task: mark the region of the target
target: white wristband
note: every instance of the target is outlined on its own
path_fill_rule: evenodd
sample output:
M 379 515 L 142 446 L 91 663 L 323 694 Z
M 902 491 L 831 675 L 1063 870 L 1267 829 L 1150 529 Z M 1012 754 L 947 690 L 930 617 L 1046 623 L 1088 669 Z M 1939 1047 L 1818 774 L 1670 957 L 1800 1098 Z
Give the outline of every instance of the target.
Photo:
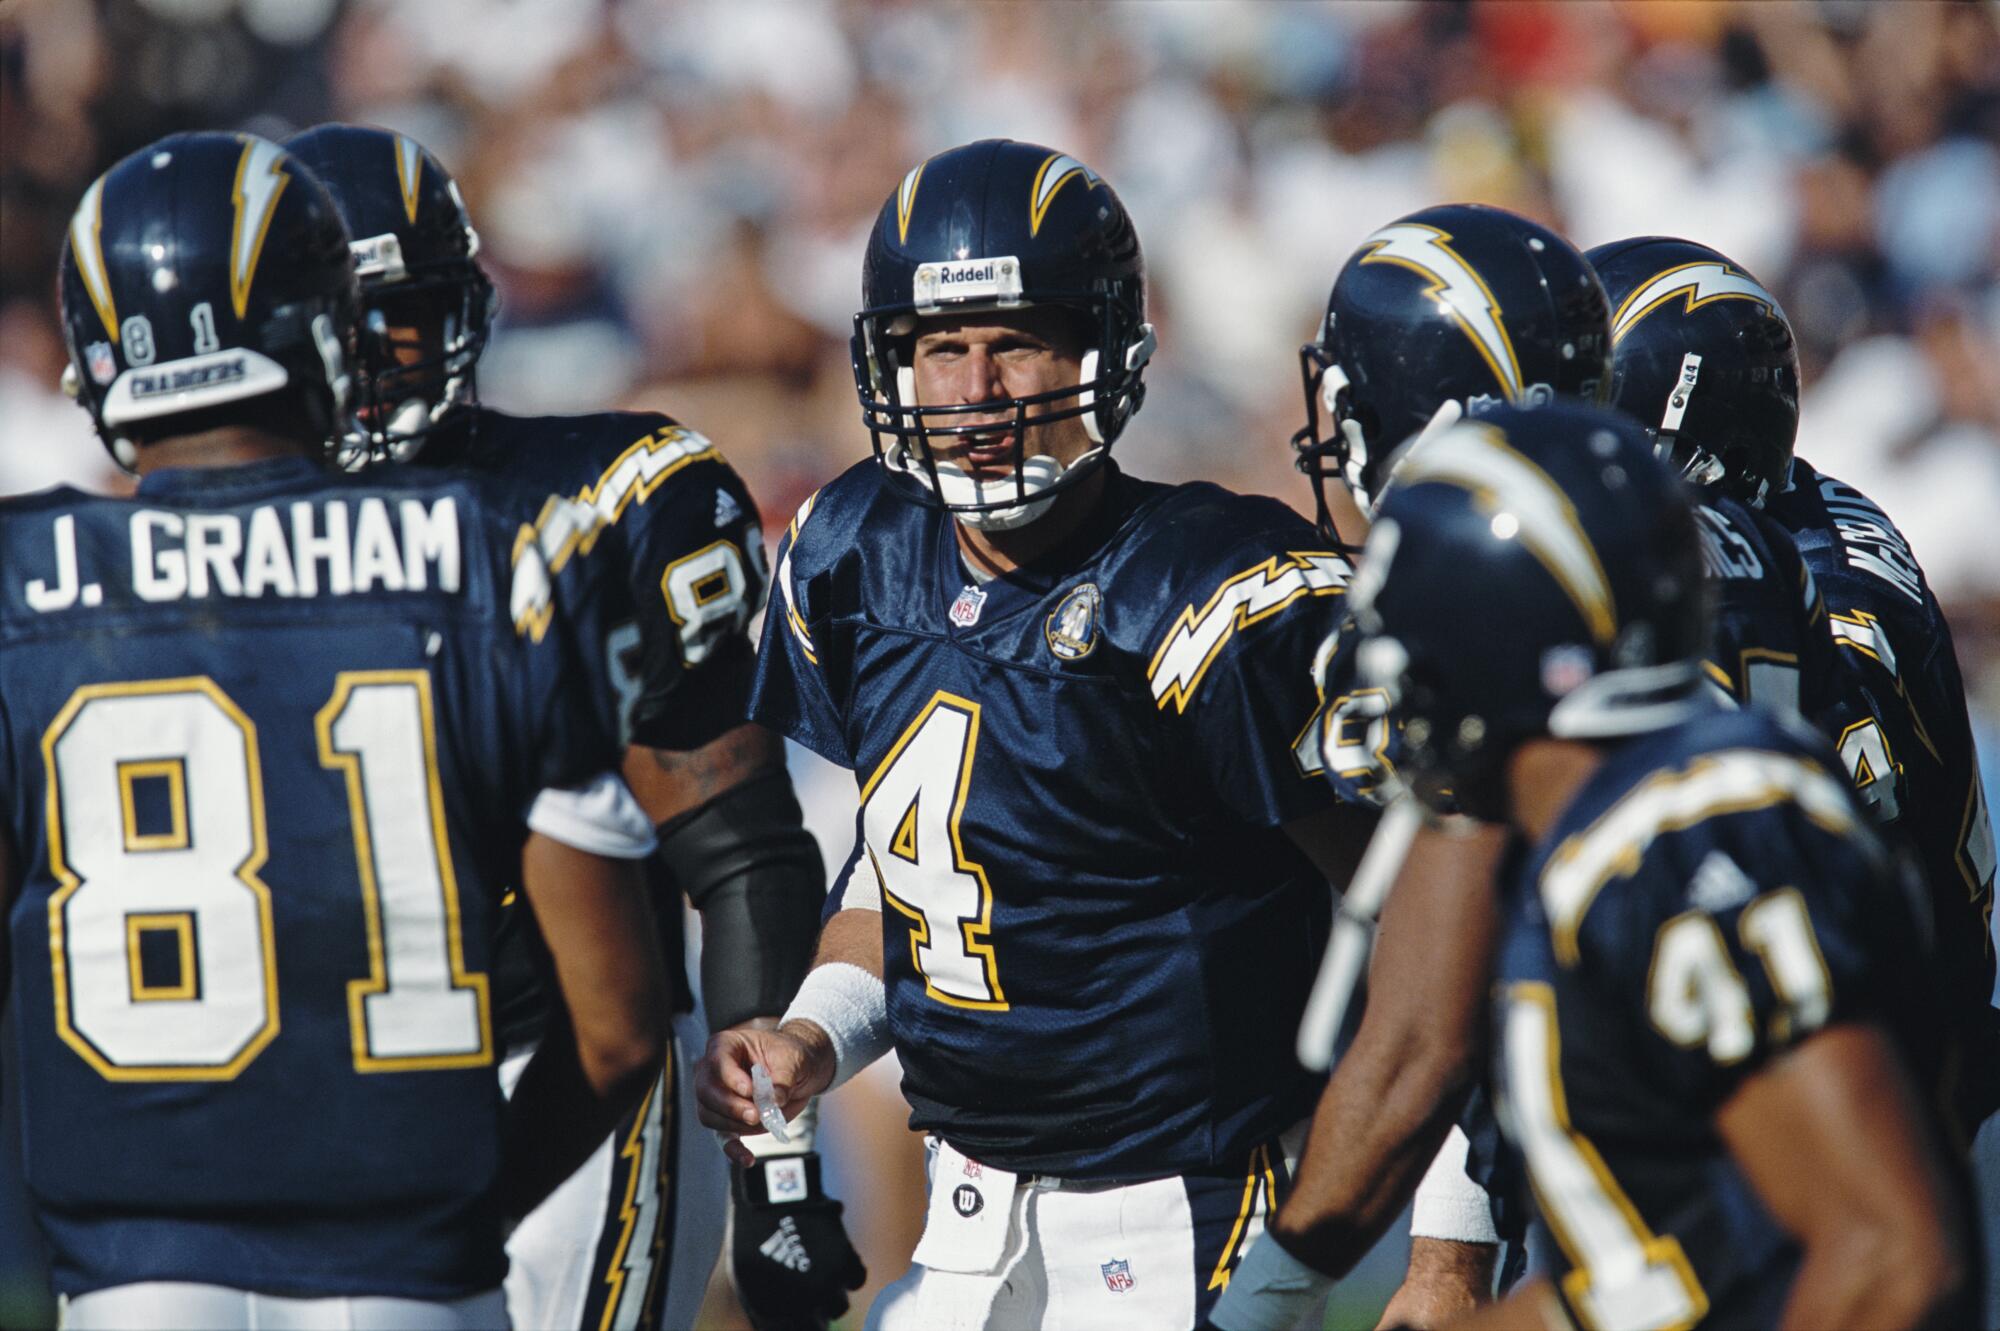
M 1415 1193 L 1410 1230 L 1412 1236 L 1472 1243 L 1498 1244 L 1488 1193 L 1465 1172 L 1469 1141 L 1461 1129 L 1453 1126 Z
M 1326 1299 L 1337 1281 L 1296 1259 L 1267 1233 L 1252 1244 L 1211 1313 L 1210 1322 L 1223 1331 L 1291 1331 L 1300 1326 L 1319 1326 L 1324 1319 Z
M 827 1090 L 836 1088 L 888 1051 L 892 1044 L 886 1011 L 886 992 L 882 979 L 851 963 L 831 962 L 811 969 L 781 1021 L 806 1020 L 820 1027 L 830 1039 L 836 1062 L 834 1078 Z

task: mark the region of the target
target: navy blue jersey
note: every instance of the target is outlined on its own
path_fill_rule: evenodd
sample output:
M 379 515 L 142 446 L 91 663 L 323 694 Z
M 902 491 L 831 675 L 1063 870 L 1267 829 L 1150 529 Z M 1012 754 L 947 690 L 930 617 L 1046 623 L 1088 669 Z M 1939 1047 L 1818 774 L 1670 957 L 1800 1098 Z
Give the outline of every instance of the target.
M 768 589 L 763 538 L 755 505 L 740 479 L 709 439 L 656 413 L 615 412 L 566 417 L 515 417 L 485 407 L 462 411 L 426 445 L 422 462 L 492 475 L 518 519 L 532 524 L 550 570 L 565 581 L 566 600 L 583 641 L 598 697 L 627 739 L 661 749 L 696 749 L 742 722 L 746 714 L 753 650 L 748 631 Z
M 1168 488 L 1109 471 L 1104 499 L 1081 531 L 1038 566 L 978 584 L 964 570 L 951 517 L 896 497 L 872 460 L 854 467 L 810 499 L 786 534 L 758 667 L 753 716 L 858 775 L 864 850 L 831 905 L 883 903 L 888 1009 L 914 1122 L 979 1160 L 1015 1170 L 1087 1178 L 1142 1178 L 1228 1167 L 1309 1111 L 1316 1087 L 1289 1052 L 1329 924 L 1329 888 L 1279 827 L 1332 802 L 1293 756 L 1315 702 L 1307 663 L 1339 612 L 1350 569 L 1286 506 L 1200 484 Z
M 1993 961 L 1987 924 L 1993 902 L 1995 847 L 1949 625 L 1904 537 L 1886 515 L 1859 491 L 1796 460 L 1789 488 L 1769 500 L 1770 514 L 1792 532 L 1827 601 L 1833 638 L 1852 667 L 1866 679 L 1879 700 L 1879 727 L 1859 726 L 1840 737 L 1842 758 L 1851 768 L 1898 772 L 1903 794 L 1894 812 L 1925 873 L 1938 917 L 1941 955 L 1953 989 L 1969 1010 L 1983 1017 L 1993 986 Z
M 1873 701 L 1863 681 L 1845 664 L 1826 632 L 1828 614 L 1812 573 L 1786 533 L 1769 518 L 1728 499 L 1709 497 L 1696 508 L 1704 565 L 1714 600 L 1714 637 L 1704 666 L 1722 695 L 1735 704 L 1755 703 L 1800 713 L 1836 743 L 1874 721 Z M 1400 728 L 1381 689 L 1359 686 L 1354 653 L 1359 636 L 1348 632 L 1323 644 L 1315 671 L 1322 697 L 1320 713 L 1301 744 L 1300 761 L 1323 771 L 1342 802 L 1380 804 L 1400 748 Z M 1857 765 L 1852 774 L 1869 799 L 1893 799 L 1894 775 Z
M 1552 1278 L 1581 1327 L 1772 1326 L 1798 1268 L 1798 1249 L 1758 1199 L 1714 1126 L 1714 1114 L 1744 1079 L 1832 1022 L 1871 1021 L 1883 1025 L 1921 1080 L 1938 1065 L 1937 1000 L 1926 965 L 1923 894 L 1897 878 L 1860 807 L 1818 746 L 1762 710 L 1718 711 L 1612 748 L 1507 889 L 1498 977 L 1495 1058 L 1504 1124 L 1526 1158 L 1542 1219 L 1554 1236 Z
M 1873 720 L 1872 706 L 1863 684 L 1834 650 L 1826 629 L 1827 610 L 1811 570 L 1785 530 L 1767 515 L 1725 497 L 1706 494 L 1696 509 L 1705 567 L 1714 597 L 1713 643 L 1705 665 L 1710 675 L 1732 701 L 1778 707 L 1797 712 L 1834 742 L 1852 725 Z M 1877 782 L 1873 772 L 1856 782 L 1869 800 L 1888 798 L 1893 782 Z
M 699 748 L 744 721 L 755 654 L 747 629 L 769 589 L 759 513 L 741 480 L 708 439 L 656 413 L 613 412 L 562 417 L 519 417 L 481 407 L 457 412 L 426 444 L 421 461 L 487 475 L 513 517 L 533 528 L 537 544 L 558 580 L 582 645 L 590 694 L 606 723 L 625 740 L 674 751 Z M 503 1032 L 509 1049 L 528 1047 L 542 1034 L 552 984 L 531 915 L 511 903 L 504 918 L 496 980 Z M 682 956 L 682 911 L 670 906 L 656 912 L 679 1011 L 694 1007 Z M 526 617 L 520 626 L 532 635 L 538 627 Z
M 543 786 L 574 783 L 615 764 L 616 748 L 577 686 L 572 632 L 532 550 L 512 569 L 517 523 L 498 521 L 473 482 L 414 471 L 354 479 L 293 458 L 222 470 L 157 472 L 128 500 L 61 489 L 0 504 L 0 791 L 23 884 L 10 909 L 12 992 L 20 1034 L 26 1170 L 65 1294 L 141 1280 L 198 1281 L 297 1295 L 460 1296 L 496 1285 L 504 1272 L 499 1215 L 489 1200 L 499 1166 L 500 1104 L 487 970 L 499 888 L 516 878 L 526 805 Z M 539 647 L 520 640 L 509 622 L 519 612 L 550 625 Z

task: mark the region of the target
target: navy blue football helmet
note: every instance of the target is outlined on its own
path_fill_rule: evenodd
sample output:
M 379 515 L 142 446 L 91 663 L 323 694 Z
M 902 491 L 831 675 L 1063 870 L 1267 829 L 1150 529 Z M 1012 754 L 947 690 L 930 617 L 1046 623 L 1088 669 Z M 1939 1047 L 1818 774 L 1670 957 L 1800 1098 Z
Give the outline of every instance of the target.
M 936 155 L 910 171 L 883 205 L 870 237 L 863 269 L 863 309 L 855 316 L 851 360 L 863 414 L 877 457 L 897 480 L 897 491 L 947 508 L 971 524 L 1003 529 L 1037 517 L 1054 497 L 1093 472 L 1144 399 L 1143 370 L 1155 346 L 1145 315 L 1144 262 L 1132 220 L 1108 183 L 1077 159 L 1051 149 L 1009 140 L 983 140 Z M 920 317 L 1051 305 L 1075 310 L 1089 329 L 1078 386 L 997 402 L 920 407 L 915 400 L 912 348 Z M 972 421 L 999 411 L 1013 412 L 1014 476 L 982 482 L 937 457 L 931 443 L 991 433 L 994 425 Z M 1050 457 L 1027 455 L 1027 427 L 1078 417 L 1095 447 L 1065 468 Z
M 326 123 L 291 137 L 285 146 L 324 180 L 351 231 L 364 304 L 361 416 L 371 452 L 399 458 L 412 457 L 425 437 L 459 405 L 476 401 L 476 363 L 486 344 L 496 306 L 492 284 L 477 261 L 480 246 L 456 181 L 427 149 L 405 135 L 367 126 Z M 414 327 L 431 353 L 407 364 L 398 359 L 389 340 L 389 329 Z
M 1611 299 L 1613 352 L 1612 401 L 1653 433 L 1658 449 L 1692 481 L 1757 506 L 1787 482 L 1798 427 L 1799 369 L 1792 329 L 1776 298 L 1744 268 L 1712 248 L 1670 237 L 1640 237 L 1598 246 L 1587 253 Z
M 331 442 L 347 428 L 351 359 L 359 306 L 347 234 L 331 198 L 311 172 L 274 143 L 248 134 L 188 133 L 166 137 L 120 161 L 88 187 L 75 211 L 59 264 L 58 285 L 69 364 L 63 386 L 89 410 L 100 437 L 121 467 L 133 469 L 141 446 L 156 438 L 240 423 L 248 412 L 291 433 Z
M 1377 511 L 1348 600 L 1362 634 L 1355 662 L 1364 683 L 1385 689 L 1404 727 L 1401 778 L 1430 803 L 1447 787 L 1465 812 L 1494 821 L 1505 816 L 1504 761 L 1522 741 L 1536 736 L 1594 740 L 1641 733 L 1679 721 L 1701 704 L 1701 658 L 1709 633 L 1708 598 L 1690 494 L 1628 417 L 1590 404 L 1560 403 L 1533 409 L 1499 408 L 1425 437 L 1400 462 Z
M 1335 280 L 1318 336 L 1300 349 L 1307 422 L 1292 438 L 1298 467 L 1312 479 L 1322 533 L 1334 537 L 1324 486 L 1331 476 L 1344 480 L 1365 510 L 1379 495 L 1395 448 L 1415 434 L 1503 404 L 1536 405 L 1560 396 L 1602 401 L 1611 377 L 1608 307 L 1602 287 L 1583 257 L 1557 233 L 1508 210 L 1478 205 L 1442 205 L 1415 212 L 1375 231 L 1347 261 Z

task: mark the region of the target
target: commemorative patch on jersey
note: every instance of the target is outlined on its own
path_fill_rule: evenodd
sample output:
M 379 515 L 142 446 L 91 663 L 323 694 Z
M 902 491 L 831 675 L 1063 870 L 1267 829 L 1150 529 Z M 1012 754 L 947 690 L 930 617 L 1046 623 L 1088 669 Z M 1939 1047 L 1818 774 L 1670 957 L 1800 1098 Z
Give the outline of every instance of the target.
M 977 624 L 988 596 L 984 589 L 975 585 L 966 584 L 948 611 L 949 622 L 957 628 L 969 628 Z
M 1089 656 L 1097 645 L 1101 615 L 1102 595 L 1096 583 L 1084 583 L 1068 593 L 1050 614 L 1045 624 L 1045 636 L 1050 652 L 1061 661 L 1079 661 Z

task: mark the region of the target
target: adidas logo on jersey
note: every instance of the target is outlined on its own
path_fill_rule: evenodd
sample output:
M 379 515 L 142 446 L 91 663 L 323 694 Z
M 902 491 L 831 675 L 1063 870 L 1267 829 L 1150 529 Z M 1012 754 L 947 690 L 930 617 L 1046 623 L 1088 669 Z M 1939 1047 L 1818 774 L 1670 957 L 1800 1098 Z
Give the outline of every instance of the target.
M 775 1263 L 800 1274 L 810 1271 L 812 1263 L 799 1234 L 793 1217 L 787 1216 L 780 1221 L 779 1226 L 759 1248 L 760 1253 Z
M 1728 855 L 1720 851 L 1713 851 L 1702 862 L 1689 884 L 1687 896 L 1690 905 L 1708 914 L 1719 914 L 1747 902 L 1756 894 L 1755 886 Z
M 737 521 L 742 515 L 741 506 L 732 494 L 725 490 L 718 492 L 713 517 L 713 525 L 719 529 Z

